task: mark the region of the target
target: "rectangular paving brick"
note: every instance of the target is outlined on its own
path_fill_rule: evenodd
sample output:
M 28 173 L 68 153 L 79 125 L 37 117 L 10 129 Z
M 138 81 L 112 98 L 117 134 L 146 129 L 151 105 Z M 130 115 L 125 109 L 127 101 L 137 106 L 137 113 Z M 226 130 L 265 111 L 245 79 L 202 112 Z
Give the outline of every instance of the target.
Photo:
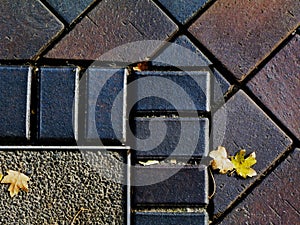
M 150 225 L 148 224 L 155 225 L 204 225 L 208 225 L 208 215 L 205 213 L 178 213 L 156 212 L 136 212 L 134 215 L 134 220 L 133 224 L 136 225 Z
M 70 67 L 56 67 L 58 68 L 50 67 L 43 67 L 39 69 L 40 91 L 39 121 L 39 138 L 46 140 L 63 140 L 67 139 L 70 140 L 75 139 L 74 127 L 73 127 L 75 118 L 73 113 L 73 109 L 75 101 L 75 89 L 76 81 L 78 74 L 76 68 Z
M 241 224 L 299 224 L 300 218 L 300 213 L 299 209 L 300 201 L 300 192 L 299 190 L 300 182 L 299 178 L 300 174 L 299 166 L 300 154 L 300 150 L 298 148 L 267 177 L 263 180 L 261 184 L 257 187 L 239 204 L 233 210 L 221 223 L 222 225 Z
M 136 101 L 135 111 L 210 111 L 210 75 L 209 71 L 205 70 L 203 71 L 190 71 L 186 72 L 182 71 L 149 71 L 137 72 L 133 75 L 135 80 L 132 89 L 129 88 L 129 94 L 135 103 Z M 133 92 L 135 88 L 137 92 Z
M 75 19 L 91 4 L 97 0 L 79 0 L 75 1 L 71 0 L 63 0 L 65 1 L 57 0 L 45 0 L 55 9 L 53 10 L 57 11 L 60 16 L 69 23 L 70 23 Z
M 125 115 L 124 109 L 125 99 L 125 93 L 124 89 L 126 82 L 125 69 L 109 69 L 94 67 L 88 69 L 86 76 L 87 76 L 87 100 L 83 105 L 87 104 L 86 133 L 85 138 L 91 141 L 99 139 L 104 140 L 115 140 L 124 141 L 125 139 L 124 125 Z
M 183 205 L 206 205 L 208 202 L 208 181 L 206 167 L 204 166 L 186 166 L 182 168 L 176 173 L 174 175 L 174 168 L 179 169 L 171 166 L 162 166 L 135 166 L 132 175 L 133 183 L 141 183 L 144 179 L 148 182 L 159 178 L 172 177 L 165 179 L 161 182 L 144 186 L 135 186 L 133 190 L 133 205 L 151 205 L 153 204 L 158 205 L 170 205 L 174 206 Z
M 159 0 L 160 3 L 176 18 L 179 22 L 183 24 L 185 23 L 194 16 L 196 12 L 204 6 L 209 0 L 171 0 L 173 1 L 167 0 Z
M 45 56 L 49 58 L 85 59 L 96 60 L 105 53 L 110 50 L 125 44 L 136 41 L 153 40 L 159 40 L 163 41 L 167 39 L 177 30 L 177 26 L 151 1 L 145 0 L 138 1 L 134 0 L 110 0 L 106 1 L 102 1 L 67 35 Z M 110 61 L 119 60 L 123 60 L 127 62 L 142 60 L 151 55 L 157 48 L 163 44 L 162 42 L 152 43 L 145 44 L 147 45 L 142 44 L 137 47 L 130 48 L 129 45 L 119 52 L 109 53 L 104 57 L 109 57 Z
M 74 224 L 84 224 L 88 225 L 101 224 L 126 224 L 125 217 L 126 211 L 126 193 L 124 185 L 116 182 L 112 179 L 108 179 L 108 173 L 112 173 L 114 177 L 123 176 L 127 173 L 121 165 L 119 160 L 123 160 L 122 155 L 116 151 L 110 152 L 98 149 L 97 151 L 87 150 L 83 152 L 78 150 L 60 149 L 36 149 L 18 150 L 0 149 L 0 160 L 4 175 L 8 169 L 19 171 L 18 170 L 30 177 L 30 181 L 28 183 L 29 191 L 27 192 L 20 190 L 19 194 L 13 198 L 13 203 L 8 191 L 9 185 L 5 184 L 1 184 L 1 192 L 0 205 L 1 211 L 0 224 L 29 224 L 33 225 L 50 224 L 69 224 L 81 207 L 89 210 L 84 211 L 75 219 Z M 102 169 L 103 165 L 109 165 L 104 172 Z M 97 162 L 91 165 L 90 162 Z
M 300 36 L 297 35 L 263 67 L 247 85 L 247 86 L 270 111 L 300 140 L 300 122 L 299 118 L 300 106 L 300 60 L 299 56 L 300 48 Z
M 236 201 L 240 194 L 244 193 L 256 179 L 272 165 L 288 148 L 292 144 L 291 140 L 243 91 L 239 91 L 227 101 L 225 105 L 216 112 L 213 116 L 212 124 L 213 142 L 213 149 L 220 145 L 224 146 L 227 149 L 228 155 L 234 155 L 241 149 L 246 149 L 248 155 L 255 150 L 257 162 L 253 167 L 257 172 L 258 176 L 251 178 L 245 179 L 234 176 L 226 176 L 221 174 L 215 173 L 214 176 L 216 183 L 216 193 L 213 198 L 214 210 L 214 215 L 219 215 L 225 211 L 228 207 Z
M 29 89 L 31 85 L 31 68 L 22 66 L 0 66 L 0 88 L 1 92 L 0 97 L 0 138 L 5 140 L 12 139 L 29 139 L 30 135 L 29 131 L 30 111 L 29 107 L 30 103 L 30 91 Z
M 179 157 L 198 157 L 207 156 L 209 141 L 209 120 L 206 118 L 167 118 L 163 117 L 151 118 L 146 118 L 139 117 L 135 118 L 134 133 L 137 138 L 133 147 L 136 151 L 136 156 L 139 158 L 153 158 L 160 157 L 165 158 L 170 157 L 174 158 Z M 166 131 L 162 128 L 162 126 L 167 126 Z M 149 127 L 151 123 L 151 131 Z
M 292 0 L 262 1 L 258 0 L 251 1 L 243 0 L 239 1 L 226 0 L 222 1 L 216 1 L 188 30 L 214 55 L 223 63 L 225 67 L 232 72 L 237 79 L 243 79 L 251 71 L 277 47 L 281 42 L 299 26 L 300 22 L 300 11 L 299 2 Z
M 0 38 L 0 59 L 31 59 L 43 48 L 50 42 L 50 40 L 61 32 L 63 28 L 63 24 L 48 11 L 40 1 L 32 0 L 23 1 L 15 0 L 3 0 L 0 5 L 0 31 L 1 29 Z

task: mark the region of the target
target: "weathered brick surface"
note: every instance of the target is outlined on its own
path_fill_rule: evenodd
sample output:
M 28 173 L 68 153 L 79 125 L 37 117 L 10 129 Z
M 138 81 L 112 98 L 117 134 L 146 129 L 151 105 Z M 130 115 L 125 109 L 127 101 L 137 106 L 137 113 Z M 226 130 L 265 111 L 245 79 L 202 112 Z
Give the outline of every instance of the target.
M 177 30 L 177 26 L 153 3 L 147 0 L 138 1 L 132 0 L 109 0 L 107 1 L 101 1 L 94 10 L 93 10 L 65 37 L 46 55 L 46 57 L 55 58 L 89 59 L 97 59 L 107 51 L 124 44 L 135 41 L 152 40 L 165 40 Z M 152 46 L 149 51 L 149 55 L 159 46 Z M 134 53 L 129 51 L 128 55 L 132 55 Z M 145 52 L 147 49 L 144 49 L 139 52 Z
M 0 38 L 0 59 L 29 59 L 35 56 L 39 51 L 42 48 L 55 36 L 63 29 L 63 25 L 38 1 L 32 0 L 25 1 L 11 0 L 3 0 L 0 5 L 0 31 L 1 29 Z
M 50 224 L 69 224 L 81 207 L 89 210 L 80 213 L 73 224 L 84 224 L 88 225 L 103 224 L 114 224 L 119 225 L 126 224 L 125 219 L 125 190 L 123 185 L 116 183 L 106 177 L 104 173 L 109 171 L 117 177 L 121 177 L 125 175 L 126 171 L 118 163 L 122 156 L 116 153 L 111 154 L 100 150 L 83 152 L 65 149 L 59 150 L 9 150 L 0 149 L 0 162 L 4 173 L 9 169 L 23 172 L 31 178 L 28 184 L 29 188 L 29 192 L 21 191 L 12 200 L 8 191 L 9 185 L 1 184 L 0 189 L 0 205 L 1 211 L 0 224 L 29 224 L 33 225 Z M 97 166 L 92 166 L 85 160 L 87 156 L 90 160 L 96 162 Z M 108 169 L 103 171 L 102 166 Z
M 260 1 L 259 0 L 249 1 L 245 0 L 239 1 L 224 0 L 226 1 L 216 1 L 188 30 L 209 50 L 232 72 L 237 79 L 241 79 L 246 75 L 254 68 L 285 38 L 299 26 L 300 22 L 300 11 L 299 2 L 292 0 Z
M 0 97 L 0 124 L 1 122 L 0 131 L 0 138 L 5 138 L 7 141 L 7 138 L 23 138 L 21 139 L 29 138 L 26 132 L 26 122 L 28 114 L 26 104 L 27 106 L 27 96 L 28 80 L 28 76 L 31 72 L 31 69 L 28 67 L 18 67 L 14 66 L 10 67 L 0 66 L 0 88 L 1 92 Z
M 169 178 L 161 182 L 154 184 L 143 186 L 136 186 L 133 190 L 133 205 L 147 205 L 152 204 L 159 205 L 163 204 L 176 206 L 181 205 L 204 205 L 208 203 L 208 184 L 206 167 L 202 166 L 187 166 L 182 168 L 175 174 Z M 142 183 L 138 180 L 148 179 L 146 180 L 156 179 L 159 177 L 165 177 L 173 172 L 175 167 L 165 166 L 135 166 L 132 176 L 134 183 Z
M 70 139 L 74 139 L 73 121 L 73 106 L 75 94 L 76 68 L 59 68 L 45 67 L 40 69 L 40 95 L 39 118 L 39 139 L 55 139 L 59 140 Z
M 300 192 L 299 190 L 300 182 L 299 178 L 300 174 L 299 166 L 300 154 L 300 150 L 298 148 L 267 177 L 263 181 L 259 186 L 255 189 L 238 205 L 232 211 L 220 224 L 226 225 L 237 224 L 286 224 L 295 225 L 299 224 L 300 218 L 299 206 L 300 204 Z
M 286 151 L 291 144 L 291 141 L 263 111 L 242 91 L 239 91 L 220 109 L 216 113 L 213 117 L 213 126 L 214 144 L 213 142 L 214 149 L 219 145 L 224 146 L 227 150 L 229 155 L 234 155 L 241 149 L 246 149 L 248 154 L 255 151 L 257 160 L 257 164 L 252 167 L 259 173 L 257 177 L 245 179 L 234 176 L 230 177 L 222 174 L 214 174 L 216 185 L 216 193 L 213 199 L 214 209 L 214 214 L 218 214 L 224 212 L 238 197 L 242 193 L 257 179 L 262 172 L 266 171 L 273 162 Z M 224 121 L 226 121 L 226 125 L 225 129 L 221 128 Z
M 124 69 L 108 69 L 95 67 L 93 68 L 89 68 L 85 77 L 87 80 L 87 91 L 86 89 L 87 99 L 80 103 L 81 111 L 87 109 L 86 128 L 86 133 L 85 138 L 88 140 L 95 140 L 99 139 L 106 140 L 116 140 L 123 141 L 124 139 L 123 125 L 124 117 L 123 105 L 125 104 L 124 91 L 125 80 L 126 78 Z
M 136 155 L 138 158 L 169 157 L 175 158 L 176 157 L 199 157 L 207 155 L 209 142 L 209 120 L 206 118 L 163 118 L 165 117 L 157 118 L 146 118 L 138 117 L 134 120 L 135 124 L 134 133 L 138 141 L 132 146 L 136 150 Z M 168 126 L 165 134 L 162 128 L 160 127 L 164 125 Z M 149 126 L 150 122 L 152 129 L 150 133 Z M 148 150 L 152 145 L 156 146 L 152 149 Z M 148 138 L 151 140 L 143 141 Z
M 273 114 L 287 127 L 292 131 L 294 135 L 300 139 L 300 122 L 299 118 L 300 106 L 300 60 L 299 56 L 300 48 L 300 36 L 296 35 L 277 55 L 270 60 L 267 64 L 247 85 L 251 91 L 255 94 L 264 105 L 268 107 Z
M 194 16 L 195 13 L 205 5 L 208 1 L 209 0 L 172 0 L 174 1 L 166 0 L 159 0 L 160 3 L 174 16 L 177 20 L 183 24 L 187 22 L 190 18 Z
M 71 0 L 66 0 L 62 1 L 58 0 L 45 0 L 55 9 L 53 10 L 57 11 L 60 16 L 69 23 L 70 23 L 75 19 L 91 4 L 96 0 L 79 0 L 75 1 Z
M 136 212 L 134 215 L 134 225 L 179 225 L 177 224 L 184 225 L 207 225 L 208 223 L 208 217 L 206 213 L 177 213 L 155 212 Z
M 190 111 L 194 110 L 203 111 L 210 111 L 210 73 L 206 70 L 202 71 L 190 71 L 186 72 L 182 71 L 148 71 L 138 72 L 133 75 L 135 79 L 134 85 L 136 85 L 130 89 L 136 88 L 136 96 L 132 96 L 132 98 L 137 97 L 137 101 L 135 110 L 140 111 Z

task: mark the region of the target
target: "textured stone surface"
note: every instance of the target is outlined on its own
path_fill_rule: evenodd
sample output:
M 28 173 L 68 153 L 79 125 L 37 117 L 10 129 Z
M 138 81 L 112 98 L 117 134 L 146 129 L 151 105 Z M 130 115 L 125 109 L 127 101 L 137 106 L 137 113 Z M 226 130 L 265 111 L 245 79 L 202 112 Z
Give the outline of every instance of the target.
M 208 71 L 205 71 L 191 71 L 187 72 L 181 71 L 148 71 L 138 72 L 133 75 L 135 80 L 134 85 L 136 85 L 130 89 L 136 88 L 136 96 L 132 96 L 132 98 L 137 97 L 135 110 L 140 111 L 191 111 L 195 110 L 202 111 L 210 111 L 210 75 Z
M 300 155 L 300 151 L 298 148 L 268 176 L 264 179 L 262 183 L 247 196 L 245 200 L 241 203 L 223 220 L 221 224 L 263 224 L 292 224 L 294 225 L 299 224 L 300 218 L 299 206 L 300 204 L 300 192 L 299 190 L 300 182 L 299 178 L 300 174 L 299 165 Z
M 63 29 L 63 25 L 38 1 L 34 0 L 21 1 L 15 0 L 2 0 L 0 6 L 0 31 L 1 29 L 0 38 L 0 59 L 29 59 L 35 56 L 41 48 L 45 47 L 51 39 L 59 33 Z
M 153 2 L 146 0 L 137 1 L 133 0 L 109 0 L 105 1 L 102 1 L 66 36 L 46 55 L 46 57 L 55 58 L 90 59 L 98 59 L 101 55 L 110 50 L 121 45 L 136 41 L 151 40 L 165 40 L 177 30 L 177 27 Z M 150 55 L 159 46 L 151 46 L 149 52 Z M 144 49 L 139 52 L 145 52 L 147 49 Z M 134 52 L 129 52 L 128 57 Z
M 300 8 L 298 2 L 293 0 L 261 1 L 257 0 L 251 1 L 244 0 L 238 1 L 224 0 L 226 1 L 216 1 L 188 30 L 209 50 L 232 72 L 237 79 L 241 79 L 253 69 L 285 38 L 299 26 L 300 18 Z
M 40 69 L 40 98 L 39 121 L 39 138 L 44 139 L 55 139 L 59 140 L 68 139 L 74 139 L 73 118 L 73 107 L 75 92 L 76 68 L 67 68 L 69 67 L 62 68 L 44 67 Z
M 187 166 L 182 168 L 175 174 L 168 179 L 158 183 L 145 186 L 138 186 L 134 187 L 133 196 L 133 205 L 142 205 L 153 204 L 158 205 L 162 204 L 167 205 L 204 205 L 208 203 L 207 192 L 208 194 L 208 187 L 207 174 L 206 167 L 202 166 Z M 166 166 L 135 166 L 136 170 L 135 169 L 132 175 L 132 179 L 136 182 L 140 179 L 146 179 L 142 177 L 148 175 L 147 179 L 153 179 L 149 176 L 157 176 L 155 177 L 163 176 L 163 178 L 167 174 L 172 174 L 174 168 Z
M 13 66 L 11 67 L 0 66 L 0 88 L 1 92 L 0 97 L 0 134 L 0 138 L 5 138 L 7 141 L 7 138 L 19 138 L 26 139 L 26 124 L 27 110 L 26 106 L 27 102 L 27 94 L 29 67 L 17 67 Z
M 214 209 L 214 213 L 217 214 L 221 213 L 233 203 L 238 197 L 242 193 L 258 178 L 260 174 L 267 170 L 272 163 L 280 156 L 284 153 L 291 144 L 291 140 L 274 124 L 243 91 L 239 91 L 213 116 L 213 128 L 217 128 L 213 130 L 214 140 L 213 147 L 215 150 L 218 145 L 224 146 L 227 150 L 229 155 L 234 155 L 241 149 L 246 149 L 248 155 L 255 150 L 257 162 L 253 167 L 258 173 L 257 177 L 245 179 L 234 176 L 230 177 L 215 173 L 214 175 L 217 186 L 216 189 L 216 193 L 213 199 Z M 220 125 L 226 121 L 226 126 L 224 130 Z
M 81 212 L 76 219 L 75 224 L 88 224 L 92 225 L 97 224 L 125 224 L 124 217 L 125 213 L 124 198 L 125 193 L 122 185 L 115 183 L 104 176 L 103 168 L 110 168 L 117 176 L 124 176 L 124 170 L 115 164 L 117 155 L 109 158 L 102 151 L 92 152 L 86 152 L 89 158 L 97 162 L 102 170 L 92 166 L 87 162 L 79 151 L 57 150 L 12 151 L 2 150 L 0 153 L 0 160 L 3 172 L 10 169 L 19 171 L 19 169 L 30 177 L 28 193 L 22 191 L 12 199 L 7 190 L 9 186 L 4 184 L 0 186 L 0 205 L 1 211 L 0 224 L 30 224 L 34 225 L 47 224 L 70 224 L 72 220 L 81 207 L 90 210 Z
M 208 1 L 209 0 L 159 0 L 160 3 L 174 16 L 177 20 L 183 24 L 188 21 L 191 17 L 193 17 L 195 13 L 205 5 Z
M 268 62 L 265 66 L 247 85 L 249 88 L 270 111 L 287 127 L 288 127 L 295 136 L 300 140 L 300 122 L 299 118 L 300 106 L 300 60 L 299 56 L 300 48 L 300 36 L 296 35 L 279 53 Z
M 136 151 L 136 156 L 139 158 L 146 157 L 150 158 L 157 157 L 161 157 L 165 158 L 170 156 L 175 157 L 181 156 L 190 157 L 199 157 L 207 155 L 209 142 L 209 120 L 206 118 L 157 118 L 145 118 L 137 117 L 135 120 L 135 128 L 134 132 L 136 137 L 143 141 L 137 141 L 133 147 Z M 167 125 L 166 134 L 160 126 Z M 154 144 L 155 148 L 148 150 L 149 146 L 153 146 Z M 149 138 L 149 141 L 144 141 L 142 140 Z M 148 128 L 151 122 L 151 130 Z M 174 152 L 175 148 L 177 152 Z
M 96 0 L 79 0 L 75 1 L 71 0 L 66 0 L 62 1 L 58 0 L 46 0 L 59 14 L 62 17 L 69 23 L 70 23 L 75 19 L 91 4 Z
M 123 123 L 125 119 L 124 114 L 124 86 L 126 77 L 124 69 L 105 69 L 96 67 L 94 68 L 89 68 L 87 74 L 88 85 L 87 88 L 87 109 L 86 132 L 87 130 L 86 138 L 90 140 L 99 138 L 103 140 L 124 140 Z
M 177 224 L 184 225 L 207 225 L 208 223 L 208 217 L 206 213 L 176 213 L 154 212 L 136 212 L 134 215 L 134 225 L 179 225 Z

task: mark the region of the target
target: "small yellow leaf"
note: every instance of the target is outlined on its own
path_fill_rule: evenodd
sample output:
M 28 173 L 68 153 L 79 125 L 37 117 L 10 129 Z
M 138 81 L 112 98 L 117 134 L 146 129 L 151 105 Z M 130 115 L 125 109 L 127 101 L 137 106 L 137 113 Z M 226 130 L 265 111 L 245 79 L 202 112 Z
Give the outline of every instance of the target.
M 18 194 L 19 190 L 21 189 L 25 191 L 28 191 L 28 184 L 27 182 L 31 179 L 19 171 L 8 170 L 7 173 L 9 174 L 5 176 L 1 182 L 2 183 L 6 183 L 10 184 L 10 186 L 8 190 L 10 191 L 10 196 L 12 197 Z
M 139 161 L 139 164 L 144 165 L 142 166 L 147 166 L 152 165 L 159 164 L 159 161 L 157 160 L 149 160 L 145 162 Z
M 257 162 L 256 160 L 256 156 L 255 152 L 252 153 L 245 159 L 246 150 L 245 149 L 241 149 L 234 157 L 231 157 L 231 162 L 233 163 L 235 171 L 236 171 L 238 175 L 242 176 L 244 178 L 248 177 L 246 176 L 252 177 L 257 175 L 256 171 L 250 167 L 252 166 Z
M 234 168 L 234 167 L 232 163 L 228 158 L 226 149 L 222 146 L 219 146 L 217 150 L 211 151 L 209 155 L 209 156 L 214 159 L 210 162 L 211 164 L 213 169 L 219 169 L 219 170 L 221 174 L 225 174 L 229 171 L 233 170 Z

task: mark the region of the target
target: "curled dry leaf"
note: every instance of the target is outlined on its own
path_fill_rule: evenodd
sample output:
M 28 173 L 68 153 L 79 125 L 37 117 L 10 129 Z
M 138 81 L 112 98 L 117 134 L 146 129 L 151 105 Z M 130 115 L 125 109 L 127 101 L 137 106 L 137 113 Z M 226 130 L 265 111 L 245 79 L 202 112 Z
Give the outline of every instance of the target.
M 221 174 L 225 174 L 229 171 L 233 170 L 234 168 L 234 166 L 232 162 L 228 159 L 226 150 L 223 146 L 219 146 L 217 150 L 211 151 L 209 155 L 213 159 L 210 163 L 213 169 L 219 169 L 219 170 Z
M 133 70 L 136 71 L 143 71 L 148 70 L 149 66 L 149 62 L 148 61 L 144 61 L 139 63 L 134 67 L 133 66 Z
M 27 182 L 31 179 L 19 171 L 8 170 L 7 173 L 9 174 L 5 176 L 1 182 L 2 183 L 6 183 L 10 184 L 9 190 L 10 194 L 11 198 L 12 197 L 18 194 L 19 190 L 21 189 L 25 191 L 28 191 L 28 184 Z
M 257 175 L 256 171 L 250 167 L 253 166 L 256 162 L 256 156 L 255 152 L 252 153 L 245 159 L 246 150 L 245 149 L 241 149 L 234 157 L 231 157 L 231 162 L 233 163 L 235 170 L 239 176 L 241 176 L 244 178 L 248 177 L 246 176 L 252 177 Z

